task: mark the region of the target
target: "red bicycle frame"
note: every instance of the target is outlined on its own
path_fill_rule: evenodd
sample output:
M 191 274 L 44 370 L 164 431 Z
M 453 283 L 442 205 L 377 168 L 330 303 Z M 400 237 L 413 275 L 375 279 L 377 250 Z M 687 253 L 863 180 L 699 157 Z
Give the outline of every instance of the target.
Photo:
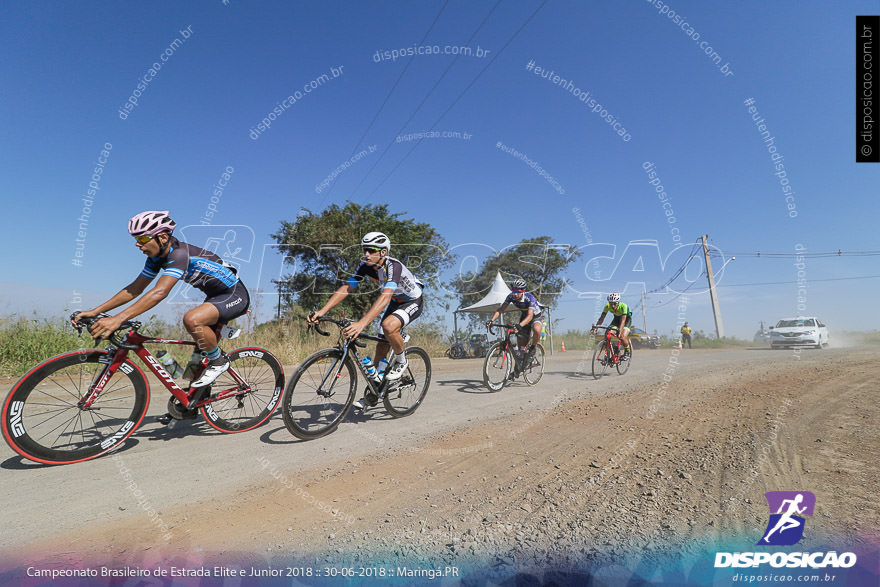
M 123 368 L 125 361 L 130 350 L 134 350 L 137 355 L 157 377 L 171 394 L 180 401 L 182 405 L 195 409 L 207 404 L 247 390 L 248 384 L 231 366 L 227 373 L 239 384 L 237 388 L 225 390 L 218 393 L 212 398 L 203 398 L 193 406 L 188 406 L 192 390 L 188 392 L 179 387 L 172 376 L 165 370 L 163 366 L 142 344 L 146 343 L 187 345 L 195 347 L 197 343 L 193 341 L 147 337 L 130 330 L 122 340 L 123 346 L 118 347 L 109 362 L 90 386 L 88 392 L 78 403 L 80 408 L 89 408 L 94 402 L 103 390 L 106 383 L 118 369 Z M 197 371 L 195 379 L 201 373 Z M 223 326 L 218 324 L 217 330 Z
M 606 358 L 611 359 L 612 363 L 615 364 L 619 363 L 621 355 L 620 349 L 621 341 L 619 337 L 615 335 L 617 339 L 616 352 L 612 354 L 611 349 L 613 344 L 611 339 L 613 333 L 617 333 L 617 329 L 613 327 L 606 327 L 606 333 L 605 337 L 606 345 L 605 350 Z

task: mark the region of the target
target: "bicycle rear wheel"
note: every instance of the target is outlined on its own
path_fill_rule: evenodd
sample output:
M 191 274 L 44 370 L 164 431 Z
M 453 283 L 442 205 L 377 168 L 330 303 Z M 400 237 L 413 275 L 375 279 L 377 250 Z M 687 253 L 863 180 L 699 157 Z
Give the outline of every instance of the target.
M 537 344 L 535 348 L 535 354 L 534 359 L 530 359 L 527 355 L 524 360 L 528 361 L 531 360 L 531 364 L 523 372 L 523 377 L 528 385 L 534 385 L 538 383 L 542 377 L 544 370 L 544 350 L 541 344 Z
M 217 395 L 236 390 L 246 390 L 241 393 L 218 399 L 202 407 L 202 412 L 209 425 L 222 432 L 235 433 L 252 429 L 269 419 L 277 406 L 284 388 L 284 376 L 281 364 L 272 354 L 261 348 L 249 347 L 236 349 L 227 355 L 232 365 L 212 385 L 212 394 Z M 246 385 L 241 385 L 231 374 L 232 370 L 246 381 Z
M 281 402 L 283 419 L 288 430 L 295 436 L 304 440 L 318 438 L 334 431 L 350 409 L 355 397 L 357 384 L 356 369 L 350 356 L 342 363 L 342 351 L 337 348 L 328 348 L 315 353 L 303 361 L 296 370 L 288 383 Z
M 2 413 L 2 435 L 12 449 L 25 458 L 44 464 L 68 464 L 92 459 L 119 447 L 141 423 L 149 406 L 149 388 L 143 372 L 132 361 L 126 360 L 104 384 L 103 390 L 89 408 L 82 408 L 77 404 L 113 357 L 106 351 L 86 350 L 63 354 L 48 360 L 34 368 L 15 384 L 4 403 Z
M 404 417 L 413 413 L 421 403 L 426 395 L 431 377 L 431 365 L 429 357 L 426 351 L 419 347 L 407 347 L 404 352 L 408 363 L 406 371 L 396 383 L 392 382 L 393 387 L 383 396 L 383 403 L 389 414 L 396 418 Z
M 594 351 L 592 362 L 592 374 L 595 379 L 599 379 L 604 375 L 610 364 L 610 357 L 606 349 L 607 342 L 603 340 L 599 343 Z
M 495 343 L 490 348 L 483 363 L 483 379 L 486 386 L 492 391 L 498 391 L 503 388 L 508 378 L 513 367 L 513 355 L 500 343 Z

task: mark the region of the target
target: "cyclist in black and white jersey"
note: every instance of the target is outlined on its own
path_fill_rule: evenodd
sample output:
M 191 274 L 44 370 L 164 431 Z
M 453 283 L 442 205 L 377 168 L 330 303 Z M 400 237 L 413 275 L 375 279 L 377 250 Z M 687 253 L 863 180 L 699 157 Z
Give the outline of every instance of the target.
M 309 316 L 308 321 L 313 324 L 350 294 L 366 278 L 381 285 L 381 294 L 364 316 L 343 331 L 346 337 L 354 340 L 383 311 L 380 330 L 389 343 L 378 343 L 373 361 L 377 365 L 387 354 L 389 346 L 394 350 L 395 358 L 386 376 L 391 381 L 400 379 L 407 366 L 401 329 L 421 315 L 423 304 L 422 289 L 423 285 L 404 264 L 388 255 L 391 245 L 390 239 L 381 232 L 370 232 L 361 239 L 363 258 L 352 276 L 333 294 L 324 307 Z M 360 402 L 354 405 L 362 409 L 364 404 Z
M 142 294 L 148 285 L 158 276 L 157 284 L 133 304 L 114 316 L 101 318 L 90 327 L 90 334 L 97 340 L 106 337 L 119 328 L 124 321 L 130 320 L 154 307 L 167 297 L 179 279 L 204 292 L 206 297 L 202 304 L 188 311 L 183 318 L 184 326 L 196 342 L 199 350 L 210 360 L 201 377 L 190 385 L 196 388 L 206 387 L 229 368 L 230 362 L 220 351 L 214 327 L 221 322 L 228 322 L 246 313 L 250 303 L 248 291 L 237 275 L 235 269 L 214 253 L 178 240 L 171 234 L 177 224 L 169 217 L 168 211 L 145 211 L 129 219 L 129 230 L 139 250 L 148 257 L 139 276 L 109 300 L 93 309 L 79 312 L 72 321 L 75 325 L 80 318 L 92 317 L 126 304 Z

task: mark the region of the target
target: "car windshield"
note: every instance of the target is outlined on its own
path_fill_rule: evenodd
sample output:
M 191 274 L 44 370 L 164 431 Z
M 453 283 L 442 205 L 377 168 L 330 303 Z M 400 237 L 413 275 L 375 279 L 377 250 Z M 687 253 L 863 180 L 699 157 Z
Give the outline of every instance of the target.
M 632 331 L 632 333 L 637 334 L 644 335 L 642 334 L 647 334 L 646 332 L 642 330 L 637 328 L 633 328 Z
M 780 320 L 775 327 L 779 328 L 802 327 L 815 327 L 815 320 L 811 319 L 795 319 L 791 320 Z

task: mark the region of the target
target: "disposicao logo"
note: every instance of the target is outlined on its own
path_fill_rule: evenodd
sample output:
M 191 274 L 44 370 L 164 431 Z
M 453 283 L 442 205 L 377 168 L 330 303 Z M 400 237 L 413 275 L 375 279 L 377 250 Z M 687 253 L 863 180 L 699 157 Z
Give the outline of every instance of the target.
M 770 513 L 767 527 L 757 545 L 762 546 L 788 546 L 796 544 L 802 539 L 806 521 L 804 516 L 813 516 L 816 500 L 815 495 L 808 491 L 776 491 L 765 493 Z M 856 565 L 857 557 L 853 552 L 838 553 L 834 551 L 827 552 L 717 552 L 714 564 L 715 568 L 731 567 L 739 568 L 758 567 L 763 564 L 768 564 L 772 567 L 801 568 L 848 568 Z
M 816 499 L 814 493 L 807 491 L 773 491 L 765 493 L 765 497 L 768 503 L 770 514 L 768 524 L 763 537 L 757 544 L 783 546 L 793 545 L 799 542 L 803 536 L 805 521 L 804 515 L 813 517 Z

